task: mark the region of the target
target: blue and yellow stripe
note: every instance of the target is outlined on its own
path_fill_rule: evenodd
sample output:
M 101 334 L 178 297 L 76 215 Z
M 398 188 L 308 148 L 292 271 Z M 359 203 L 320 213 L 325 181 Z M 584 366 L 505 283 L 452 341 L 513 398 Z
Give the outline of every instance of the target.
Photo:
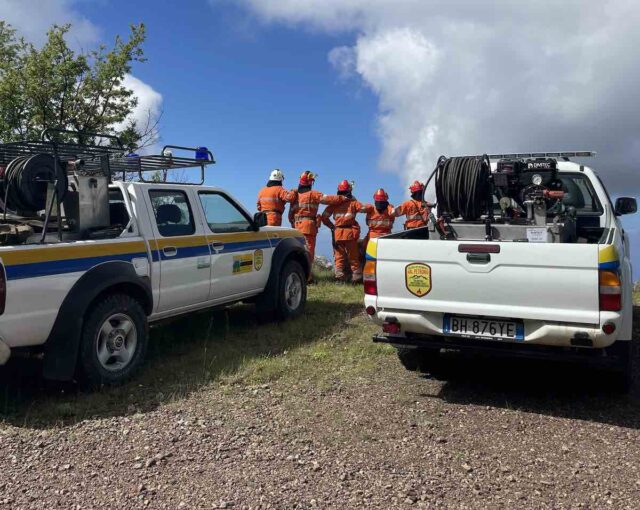
M 145 241 L 141 240 L 131 241 L 110 241 L 88 241 L 53 245 L 27 247 L 0 252 L 0 256 L 5 266 L 8 280 L 12 280 L 86 271 L 99 264 L 112 261 L 121 261 L 130 262 L 135 258 L 145 257 L 149 255 Z M 210 254 L 209 244 L 216 242 L 224 245 L 219 254 L 270 248 L 274 247 L 283 239 L 293 237 L 304 244 L 304 237 L 294 230 L 270 235 L 266 232 L 254 232 L 201 236 L 185 236 L 156 239 L 149 241 L 152 261 L 206 256 Z M 177 247 L 177 254 L 168 258 L 162 251 L 166 247 Z
M 144 241 L 112 242 L 106 243 L 90 242 L 51 246 L 17 249 L 0 253 L 5 267 L 8 280 L 44 276 L 74 272 L 85 271 L 98 264 L 115 260 L 130 261 L 134 258 L 147 256 L 147 250 Z
M 368 243 L 366 248 L 365 259 L 367 260 L 371 260 L 375 261 L 377 258 L 377 238 L 373 238 L 375 239 L 370 239 Z
M 599 270 L 616 270 L 620 268 L 619 256 L 617 251 L 614 245 L 606 245 L 599 248 Z

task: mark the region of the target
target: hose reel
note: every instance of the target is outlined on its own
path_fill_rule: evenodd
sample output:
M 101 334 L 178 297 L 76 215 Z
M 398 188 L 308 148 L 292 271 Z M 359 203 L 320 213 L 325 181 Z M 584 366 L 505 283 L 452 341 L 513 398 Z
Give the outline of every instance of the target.
M 66 166 L 53 155 L 49 154 L 37 154 L 32 156 L 20 156 L 12 160 L 5 169 L 0 186 L 1 195 L 7 208 L 16 211 L 27 212 L 36 212 L 45 209 L 47 202 L 47 192 L 49 184 L 55 184 L 59 202 L 63 200 L 68 188 L 68 182 L 66 170 Z
M 491 205 L 491 169 L 489 160 L 487 156 L 480 157 L 457 157 L 447 158 L 441 157 L 438 162 L 435 178 L 435 186 L 438 206 L 441 213 L 446 214 L 453 218 L 461 217 L 466 221 L 473 221 L 478 219 L 484 214 L 488 212 Z

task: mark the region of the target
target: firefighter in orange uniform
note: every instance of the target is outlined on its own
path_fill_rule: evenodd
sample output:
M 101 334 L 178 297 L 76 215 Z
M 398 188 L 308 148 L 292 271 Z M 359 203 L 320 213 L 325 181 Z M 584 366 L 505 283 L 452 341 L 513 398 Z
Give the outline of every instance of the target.
M 341 197 L 334 195 L 325 195 L 319 191 L 311 190 L 316 177 L 311 171 L 304 171 L 300 177 L 296 201 L 292 203 L 289 212 L 289 220 L 292 226 L 293 226 L 304 235 L 305 241 L 312 264 L 315 257 L 316 237 L 320 226 L 319 215 L 319 206 L 337 204 L 346 201 L 345 197 Z
M 259 211 L 265 212 L 267 217 L 267 225 L 272 226 L 281 226 L 282 222 L 282 218 L 285 208 L 285 204 L 295 202 L 298 193 L 294 190 L 288 191 L 283 188 L 284 175 L 278 168 L 271 172 L 267 185 L 258 192 L 257 209 Z
M 393 214 L 393 206 L 389 204 L 388 194 L 380 187 L 373 196 L 374 200 L 374 205 L 368 204 L 365 206 L 366 210 L 366 222 L 369 230 L 365 238 L 364 247 L 367 244 L 369 239 L 379 237 L 391 233 L 395 218 Z
M 365 206 L 352 197 L 353 184 L 343 180 L 338 187 L 338 194 L 347 198 L 346 202 L 336 205 L 329 205 L 322 214 L 322 222 L 332 230 L 334 239 L 335 276 L 337 280 L 346 281 L 349 273 L 351 273 L 352 283 L 362 282 L 362 270 L 358 242 L 360 227 L 356 220 L 356 214 L 366 212 Z M 332 216 L 335 223 L 330 222 Z
M 411 199 L 404 202 L 393 210 L 393 217 L 405 216 L 405 221 L 404 226 L 405 230 L 423 227 L 427 225 L 431 207 L 431 205 L 423 201 L 424 189 L 424 185 L 418 181 L 414 181 L 409 189 L 411 193 Z

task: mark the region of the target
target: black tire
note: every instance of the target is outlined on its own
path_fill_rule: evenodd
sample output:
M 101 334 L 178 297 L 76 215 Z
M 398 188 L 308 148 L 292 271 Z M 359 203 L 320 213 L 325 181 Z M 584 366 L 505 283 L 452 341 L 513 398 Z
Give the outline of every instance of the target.
M 423 349 L 397 348 L 397 355 L 402 365 L 409 371 L 424 372 L 428 372 L 433 366 L 434 362 L 438 360 L 440 352 L 440 349 Z
M 122 384 L 131 378 L 143 363 L 148 343 L 148 324 L 144 309 L 136 299 L 126 294 L 110 294 L 96 302 L 86 313 L 83 324 L 77 369 L 78 381 L 84 386 L 95 388 L 102 386 L 114 386 Z
M 629 393 L 634 385 L 636 377 L 635 364 L 635 350 L 636 342 L 632 340 L 627 342 L 623 342 L 620 350 L 618 354 L 619 358 L 618 368 L 613 374 L 613 381 L 614 388 L 622 393 Z
M 307 296 L 307 280 L 304 269 L 296 260 L 289 260 L 283 266 L 280 273 L 278 289 L 276 299 L 276 317 L 280 320 L 287 320 L 297 317 L 303 313 L 305 307 Z M 292 295 L 293 289 L 292 285 L 296 287 L 297 292 L 296 296 Z

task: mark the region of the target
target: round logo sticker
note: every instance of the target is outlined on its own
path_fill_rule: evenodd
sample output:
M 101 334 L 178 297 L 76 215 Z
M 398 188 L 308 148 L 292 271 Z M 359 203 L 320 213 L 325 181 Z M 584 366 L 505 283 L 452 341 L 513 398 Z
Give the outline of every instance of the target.
M 259 249 L 254 252 L 254 267 L 256 271 L 258 271 L 262 268 L 264 260 L 263 250 Z

